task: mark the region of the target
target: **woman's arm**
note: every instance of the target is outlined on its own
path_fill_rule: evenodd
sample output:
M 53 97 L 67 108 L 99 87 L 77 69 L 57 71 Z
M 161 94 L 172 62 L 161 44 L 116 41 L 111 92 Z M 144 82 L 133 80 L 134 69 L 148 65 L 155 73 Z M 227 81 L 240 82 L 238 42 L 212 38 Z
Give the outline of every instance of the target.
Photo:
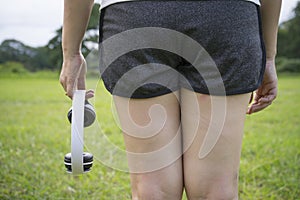
M 277 77 L 275 65 L 275 60 L 277 49 L 277 43 L 278 25 L 281 7 L 282 0 L 261 0 L 261 6 L 262 28 L 263 36 L 265 44 L 267 61 L 266 62 L 266 67 L 264 75 L 262 84 L 254 94 L 254 100 L 250 105 L 247 113 L 250 114 L 262 110 L 272 104 L 273 100 L 277 97 Z
M 266 53 L 267 59 L 275 59 L 275 58 L 277 51 L 277 43 L 278 25 L 281 7 L 281 4 L 282 0 L 262 0 L 261 3 L 261 12 L 262 24 L 264 43 L 265 41 Z
M 94 0 L 64 0 L 64 12 L 63 29 L 62 38 L 63 60 L 63 64 L 60 77 L 60 82 L 66 92 L 66 95 L 72 98 L 74 88 L 75 89 L 85 89 L 85 81 L 86 67 L 86 63 L 81 53 L 81 45 L 88 23 L 91 12 L 93 6 Z M 90 98 L 93 95 L 91 91 L 88 93 Z

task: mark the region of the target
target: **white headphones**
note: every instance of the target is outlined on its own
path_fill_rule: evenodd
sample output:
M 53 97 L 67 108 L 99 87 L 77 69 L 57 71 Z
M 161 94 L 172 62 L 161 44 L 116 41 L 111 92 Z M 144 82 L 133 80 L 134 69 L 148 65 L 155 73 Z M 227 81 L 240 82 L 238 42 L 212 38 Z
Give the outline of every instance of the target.
M 72 173 L 73 175 L 77 175 L 86 172 L 90 171 L 93 164 L 93 155 L 87 152 L 83 152 L 84 142 L 84 127 L 90 126 L 95 120 L 96 116 L 93 106 L 85 99 L 86 90 L 75 90 L 73 96 L 72 107 L 68 112 L 67 116 L 71 124 L 71 153 L 66 154 L 64 159 L 64 163 L 68 173 Z

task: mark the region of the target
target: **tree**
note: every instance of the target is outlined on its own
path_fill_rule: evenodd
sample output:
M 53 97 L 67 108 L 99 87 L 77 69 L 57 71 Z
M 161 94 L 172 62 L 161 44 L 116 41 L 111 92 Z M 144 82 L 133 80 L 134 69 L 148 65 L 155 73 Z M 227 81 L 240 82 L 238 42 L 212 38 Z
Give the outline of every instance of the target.
M 16 40 L 4 40 L 0 46 L 0 63 L 4 63 L 12 61 L 22 63 L 25 67 L 27 69 L 31 71 L 36 71 L 42 69 L 50 68 L 50 64 L 48 59 L 47 56 L 47 52 L 45 48 L 43 47 L 38 48 L 34 48 L 27 46 L 21 42 Z
M 62 42 L 62 27 L 56 30 L 56 36 L 51 39 L 46 46 L 48 53 L 48 57 L 49 61 L 52 65 L 52 68 L 55 69 L 59 69 L 62 63 L 63 58 L 62 57 L 61 40 Z
M 294 10 L 295 16 L 291 19 L 286 22 L 282 23 L 279 28 L 278 39 L 278 56 L 280 57 L 295 58 L 300 58 L 300 2 L 299 2 Z
M 87 56 L 90 52 L 93 44 L 97 44 L 98 40 L 98 32 L 99 24 L 98 26 L 99 15 L 99 11 L 100 5 L 98 4 L 94 4 L 91 15 L 90 19 L 84 39 L 82 45 L 82 52 L 84 56 Z M 63 58 L 62 57 L 62 51 L 61 47 L 62 37 L 62 27 L 56 30 L 56 36 L 51 39 L 46 46 L 49 50 L 49 56 L 50 62 L 53 66 L 53 68 L 58 69 L 61 67 Z

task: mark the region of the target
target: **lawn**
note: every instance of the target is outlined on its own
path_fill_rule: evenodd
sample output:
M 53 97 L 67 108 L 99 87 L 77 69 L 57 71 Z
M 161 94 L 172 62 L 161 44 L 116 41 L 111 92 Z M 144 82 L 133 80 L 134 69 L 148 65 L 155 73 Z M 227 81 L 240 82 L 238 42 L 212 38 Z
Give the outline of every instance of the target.
M 104 157 L 100 157 L 106 149 L 100 142 L 96 145 L 95 135 L 100 138 L 94 131 L 106 133 L 100 136 L 108 141 L 123 150 L 122 134 L 115 121 L 111 106 L 111 97 L 104 89 L 102 83 L 95 79 L 89 80 L 88 85 L 96 90 L 96 97 L 93 101 L 97 110 L 98 123 L 85 132 L 87 148 L 97 157 L 91 172 L 75 178 L 65 172 L 63 161 L 64 155 L 70 151 L 70 126 L 67 120 L 66 115 L 71 103 L 64 95 L 63 91 L 57 80 L 53 78 L 46 78 L 26 77 L 20 78 L 16 77 L 10 78 L 0 77 L 0 162 L 1 166 L 0 177 L 0 199 L 96 199 L 111 200 L 130 199 L 130 187 L 128 173 L 120 171 L 125 169 L 126 162 L 124 158 L 114 159 L 115 151 Z M 243 146 L 240 175 L 240 199 L 260 200 L 275 199 L 292 200 L 300 198 L 300 91 L 300 75 L 280 76 L 280 90 L 278 98 L 270 108 L 263 112 L 247 117 Z

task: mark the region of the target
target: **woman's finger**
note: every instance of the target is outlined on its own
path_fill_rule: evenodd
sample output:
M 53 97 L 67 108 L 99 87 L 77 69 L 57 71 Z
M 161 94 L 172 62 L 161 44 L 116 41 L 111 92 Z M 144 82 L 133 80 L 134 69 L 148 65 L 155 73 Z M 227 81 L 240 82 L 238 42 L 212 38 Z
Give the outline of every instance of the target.
M 86 93 L 85 98 L 86 100 L 91 98 L 94 97 L 94 91 L 92 90 L 88 90 Z
M 249 114 L 251 114 L 257 112 L 258 112 L 264 109 L 273 103 L 271 102 L 268 102 L 264 103 L 259 103 L 251 105 L 250 110 L 249 108 L 250 112 Z
M 72 99 L 73 94 L 74 90 L 78 89 L 77 88 L 77 82 L 75 78 L 71 76 L 70 76 L 66 82 L 67 82 L 66 95 Z
M 66 77 L 64 77 L 61 75 L 59 80 L 61 85 L 62 85 L 63 88 L 65 92 L 67 91 L 66 86 Z

